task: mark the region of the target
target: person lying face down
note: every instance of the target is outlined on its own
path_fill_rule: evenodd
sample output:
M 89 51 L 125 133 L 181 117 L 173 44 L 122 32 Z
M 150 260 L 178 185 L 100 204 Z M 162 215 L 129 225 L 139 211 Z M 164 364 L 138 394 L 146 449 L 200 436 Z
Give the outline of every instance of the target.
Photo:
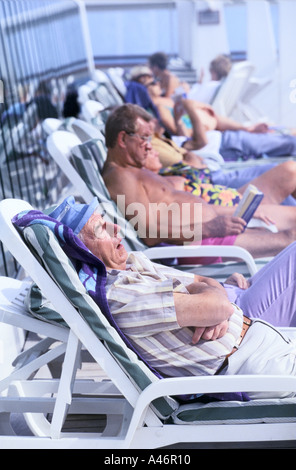
M 118 226 L 106 221 L 97 208 L 96 197 L 90 205 L 76 203 L 70 197 L 65 211 L 65 201 L 49 215 L 71 228 L 89 250 L 103 261 L 107 269 L 106 293 L 110 309 L 119 327 L 149 364 L 166 376 L 180 376 L 226 374 L 255 374 L 296 375 L 296 343 L 283 335 L 272 323 L 278 325 L 295 326 L 296 299 L 294 294 L 295 290 L 296 244 L 292 244 L 276 257 L 249 280 L 238 274 L 234 274 L 222 285 L 214 279 L 180 271 L 151 261 L 141 252 L 127 252 L 123 245 Z M 270 396 L 292 396 L 295 394 L 274 392 Z M 252 393 L 251 398 L 259 398 L 261 393 Z

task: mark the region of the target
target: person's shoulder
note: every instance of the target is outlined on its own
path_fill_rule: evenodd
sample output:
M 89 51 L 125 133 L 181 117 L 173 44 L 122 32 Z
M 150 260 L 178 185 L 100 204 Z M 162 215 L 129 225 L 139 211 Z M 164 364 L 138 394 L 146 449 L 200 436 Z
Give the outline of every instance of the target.
M 120 172 L 118 167 L 112 163 L 110 163 L 106 161 L 102 171 L 102 176 L 105 182 L 108 186 L 110 185 L 117 184 L 117 181 L 119 177 Z
M 124 185 L 129 184 L 134 180 L 136 180 L 139 178 L 138 173 L 138 169 L 131 167 L 123 167 L 112 163 L 104 166 L 103 177 L 105 182 L 109 182 L 113 186 L 115 185 L 121 187 Z

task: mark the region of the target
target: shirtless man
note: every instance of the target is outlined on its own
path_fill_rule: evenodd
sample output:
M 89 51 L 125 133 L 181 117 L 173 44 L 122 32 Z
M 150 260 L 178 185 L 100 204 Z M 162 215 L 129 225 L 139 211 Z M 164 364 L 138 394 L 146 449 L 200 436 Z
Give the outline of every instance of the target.
M 168 69 L 168 58 L 166 54 L 162 52 L 156 52 L 149 57 L 149 65 L 154 75 L 160 86 L 161 91 L 162 95 L 166 97 L 170 97 L 174 95 L 179 88 L 187 92 L 191 89 L 188 83 L 179 80 L 179 78 Z
M 110 115 L 106 124 L 105 134 L 108 153 L 102 174 L 112 199 L 117 202 L 117 196 L 124 195 L 125 200 L 126 218 L 132 220 L 135 214 L 131 209 L 140 203 L 143 211 L 137 214 L 137 230 L 147 226 L 156 235 L 151 237 L 143 229 L 141 237 L 148 246 L 154 246 L 162 242 L 177 244 L 182 244 L 189 241 L 183 234 L 188 234 L 190 229 L 195 233 L 202 229 L 202 244 L 209 238 L 214 239 L 212 244 L 233 244 L 247 249 L 254 257 L 273 256 L 296 239 L 296 212 L 294 207 L 286 207 L 264 204 L 264 217 L 269 220 L 273 220 L 277 225 L 279 232 L 273 233 L 265 229 L 245 229 L 245 220 L 233 216 L 233 208 L 209 205 L 192 194 L 174 189 L 171 184 L 162 177 L 148 170 L 143 168 L 148 153 L 151 149 L 151 128 L 149 124 L 152 117 L 137 105 L 126 104 L 119 107 Z M 169 220 L 168 234 L 163 238 L 161 217 L 152 217 L 148 207 L 153 203 L 158 205 L 162 202 L 167 206 L 174 203 L 179 205 L 181 217 L 177 221 Z M 196 221 L 194 209 L 197 202 L 202 204 L 202 218 Z M 181 220 L 186 229 L 178 231 L 174 223 L 180 224 Z M 182 218 L 184 207 L 191 209 Z

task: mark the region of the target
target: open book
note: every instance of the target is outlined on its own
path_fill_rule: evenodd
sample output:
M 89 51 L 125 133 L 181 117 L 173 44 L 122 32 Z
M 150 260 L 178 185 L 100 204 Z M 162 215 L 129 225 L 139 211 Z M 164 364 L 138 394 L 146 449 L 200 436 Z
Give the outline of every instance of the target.
M 254 213 L 258 207 L 264 196 L 264 194 L 254 186 L 255 185 L 250 184 L 244 193 L 242 198 L 237 207 L 234 213 L 234 216 L 243 218 L 248 224 L 248 228 L 257 227 L 263 227 L 268 229 L 273 232 L 277 232 L 276 226 L 272 224 L 267 224 L 263 221 L 259 219 L 252 219 Z
M 249 222 L 260 203 L 264 196 L 263 192 L 257 189 L 254 185 L 250 184 L 247 188 L 235 211 L 234 216 L 243 218 L 247 223 Z

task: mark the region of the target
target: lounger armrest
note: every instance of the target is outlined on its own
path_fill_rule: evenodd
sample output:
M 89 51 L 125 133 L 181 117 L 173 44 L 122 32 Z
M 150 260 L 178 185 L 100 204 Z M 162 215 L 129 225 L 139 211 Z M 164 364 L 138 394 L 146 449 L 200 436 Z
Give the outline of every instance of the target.
M 240 393 L 243 389 L 245 393 L 258 391 L 259 392 L 267 392 L 290 391 L 295 392 L 296 388 L 296 377 L 288 375 L 279 377 L 275 375 L 217 375 L 213 376 L 188 377 L 176 378 L 169 378 L 158 381 L 148 386 L 141 394 L 139 398 L 138 405 L 141 400 L 146 401 L 145 395 L 149 396 L 148 400 L 154 400 L 160 396 L 171 395 L 203 394 L 218 393 Z
M 253 257 L 248 251 L 243 248 L 236 246 L 199 246 L 185 245 L 179 246 L 171 245 L 173 246 L 161 247 L 154 247 L 146 249 L 143 253 L 150 259 L 164 259 L 188 257 L 222 257 L 240 259 L 244 261 L 248 267 L 250 275 L 254 275 L 258 270 Z
M 168 395 L 174 396 L 175 395 L 220 393 L 235 392 L 240 392 L 243 390 L 247 393 L 252 391 L 296 391 L 296 377 L 286 376 L 281 376 L 280 381 L 278 376 L 270 375 L 240 375 L 216 376 L 188 377 L 163 379 L 148 386 L 140 395 L 137 402 L 129 429 L 129 436 L 126 440 L 131 439 L 139 423 L 143 422 L 146 413 L 152 401 L 160 397 Z

